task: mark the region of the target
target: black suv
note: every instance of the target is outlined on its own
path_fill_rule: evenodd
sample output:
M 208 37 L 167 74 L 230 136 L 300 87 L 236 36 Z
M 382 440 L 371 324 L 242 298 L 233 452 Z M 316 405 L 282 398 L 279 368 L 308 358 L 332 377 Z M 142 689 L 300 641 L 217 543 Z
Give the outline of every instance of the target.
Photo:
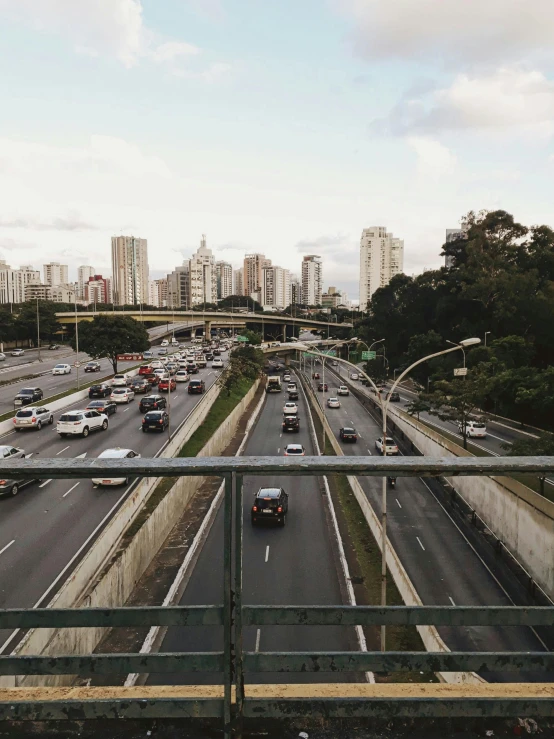
M 36 387 L 32 388 L 23 388 L 19 391 L 15 397 L 14 402 L 14 406 L 22 406 L 30 404 L 39 401 L 43 398 L 43 392 L 40 388 Z
M 288 509 L 288 494 L 281 488 L 260 488 L 255 498 L 251 513 L 251 520 L 253 527 L 260 523 L 276 523 L 282 526 L 285 526 Z
M 340 429 L 340 439 L 345 442 L 349 442 L 356 443 L 358 438 L 355 429 L 351 427 L 344 427 Z
M 298 400 L 299 398 L 299 394 L 297 390 L 292 390 L 288 391 L 288 399 L 291 400 Z
M 146 433 L 147 431 L 151 430 L 163 432 L 169 425 L 169 414 L 165 411 L 148 411 L 145 415 L 142 421 L 142 431 Z
M 282 425 L 282 430 L 285 432 L 291 431 L 294 432 L 299 432 L 300 428 L 298 415 L 284 415 Z
M 84 368 L 84 372 L 97 372 L 101 371 L 101 366 L 99 362 L 97 361 L 91 361 L 86 364 Z
M 111 386 L 105 383 L 101 383 L 90 386 L 89 391 L 89 398 L 101 398 L 110 397 L 112 390 Z
M 399 402 L 400 400 L 400 396 L 398 392 L 397 391 L 393 391 L 392 393 L 387 393 L 387 398 L 392 402 Z
M 145 413 L 152 410 L 159 410 L 167 407 L 167 402 L 166 398 L 160 395 L 150 395 L 142 398 L 139 404 L 139 408 L 140 412 Z
M 205 390 L 205 384 L 203 380 L 190 380 L 187 391 L 188 391 L 188 394 L 202 394 Z

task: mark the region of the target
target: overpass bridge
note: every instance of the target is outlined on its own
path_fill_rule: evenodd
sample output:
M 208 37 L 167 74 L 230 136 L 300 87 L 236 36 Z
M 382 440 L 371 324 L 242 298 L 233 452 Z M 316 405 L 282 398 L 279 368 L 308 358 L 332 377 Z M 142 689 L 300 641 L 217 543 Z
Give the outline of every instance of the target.
M 291 327 L 296 334 L 302 331 L 330 331 L 339 326 L 343 328 L 351 328 L 353 323 L 334 323 L 290 316 L 262 314 L 250 312 L 239 313 L 220 311 L 208 311 L 180 310 L 176 311 L 144 310 L 137 310 L 124 311 L 115 313 L 111 311 L 96 311 L 95 313 L 63 312 L 56 313 L 57 320 L 62 324 L 67 326 L 84 321 L 91 321 L 95 316 L 104 315 L 122 315 L 129 316 L 140 322 L 169 322 L 173 323 L 177 320 L 189 324 L 201 322 L 204 327 L 204 333 L 208 336 L 212 328 L 238 328 L 254 324 L 262 324 L 265 333 L 265 327 L 273 327 L 275 331 L 274 339 L 281 337 L 285 342 L 287 337 L 287 327 Z

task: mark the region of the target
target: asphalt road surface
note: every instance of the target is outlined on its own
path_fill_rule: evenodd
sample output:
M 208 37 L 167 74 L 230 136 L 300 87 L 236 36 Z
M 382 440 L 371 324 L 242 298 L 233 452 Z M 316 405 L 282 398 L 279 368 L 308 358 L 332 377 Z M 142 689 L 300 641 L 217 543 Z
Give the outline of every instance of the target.
M 114 510 L 128 494 L 131 486 L 93 488 L 90 479 L 76 480 L 46 480 L 22 488 L 16 497 L 0 497 L 0 608 L 45 606 L 86 549 L 89 541 L 97 535 Z M 45 426 L 39 431 L 12 432 L 1 437 L 0 444 L 10 444 L 46 458 L 76 457 L 83 454 L 94 457 L 107 448 L 116 447 L 130 448 L 144 456 L 154 457 L 167 441 L 168 434 L 143 433 L 141 429 L 142 415 L 137 407 L 141 396 L 137 395 L 129 405 L 119 405 L 116 414 L 109 417 L 109 430 L 92 433 L 86 440 L 80 437 L 59 437 L 55 430 L 56 419 L 65 411 L 86 406 L 83 401 L 56 413 L 53 426 Z M 174 430 L 203 396 L 187 394 L 187 383 L 179 383 L 170 398 L 172 425 Z M 195 376 L 204 379 L 207 387 L 212 385 L 220 371 L 208 367 Z M 0 633 L 0 644 L 4 643 L 7 633 Z
M 282 605 L 316 604 L 321 605 L 343 604 L 333 549 L 333 537 L 328 526 L 321 485 L 316 477 L 246 477 L 244 483 L 244 512 L 243 591 L 245 604 Z M 244 647 L 245 651 L 317 651 L 354 650 L 358 648 L 353 629 L 344 627 L 264 627 L 250 627 L 245 629 Z M 308 455 L 314 455 L 304 400 L 300 400 L 301 429 L 299 433 L 281 435 L 282 410 L 286 393 L 267 394 L 264 407 L 247 443 L 245 455 L 281 455 L 287 443 L 302 443 Z M 223 560 L 223 507 L 221 507 L 190 578 L 180 604 L 185 605 L 217 604 L 222 602 Z M 285 527 L 251 527 L 250 511 L 256 491 L 262 487 L 281 486 L 289 493 L 289 513 Z M 218 651 L 222 649 L 221 627 L 187 627 L 169 629 L 159 651 Z M 316 673 L 259 673 L 247 675 L 247 682 L 264 683 L 359 681 L 363 675 Z M 221 684 L 222 676 L 215 673 L 197 673 L 150 675 L 149 684 Z
M 439 501 L 427 481 L 420 478 L 398 478 L 396 488 L 388 490 L 388 536 L 403 565 L 425 605 L 485 605 L 504 606 L 513 605 L 512 592 L 508 592 L 487 562 L 476 552 L 468 539 Z M 315 392 L 325 408 L 325 414 L 346 455 L 376 455 L 375 441 L 381 434 L 378 424 L 353 395 L 340 397 L 341 408 L 326 408 L 326 398 L 336 396 L 337 386 L 342 383 L 335 374 L 326 372 L 326 381 L 329 387 L 328 393 Z M 439 629 L 441 635 L 451 650 L 484 651 L 544 651 L 545 647 L 535 632 L 528 628 L 510 628 L 460 627 Z M 381 516 L 382 477 L 358 477 L 359 481 L 377 515 Z M 520 672 L 482 675 L 487 679 L 495 681 L 549 680 L 544 674 L 524 674 Z M 340 442 L 339 431 L 342 426 L 354 426 L 360 438 L 356 444 Z M 528 605 L 517 601 L 515 605 Z M 517 591 L 519 586 L 510 584 Z

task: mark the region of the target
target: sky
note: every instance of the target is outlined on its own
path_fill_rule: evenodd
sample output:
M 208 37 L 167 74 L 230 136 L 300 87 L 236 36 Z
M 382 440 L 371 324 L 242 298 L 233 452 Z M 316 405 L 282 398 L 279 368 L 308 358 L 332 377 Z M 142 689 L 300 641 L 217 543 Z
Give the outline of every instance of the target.
M 456 228 L 468 210 L 504 208 L 526 225 L 544 223 L 554 226 L 552 188 L 554 168 L 554 2 L 548 0 L 274 0 L 0 0 L 0 101 L 0 257 L 14 267 L 56 261 L 69 264 L 72 280 L 79 265 L 88 263 L 105 275 L 110 273 L 110 236 L 124 233 L 148 239 L 151 277 L 163 276 L 195 251 L 204 232 L 216 257 L 240 266 L 244 253 L 256 251 L 298 274 L 303 254 L 322 255 L 324 287 L 335 285 L 357 298 L 361 229 L 379 224 L 406 241 L 404 271 L 409 275 L 440 266 L 445 228 Z

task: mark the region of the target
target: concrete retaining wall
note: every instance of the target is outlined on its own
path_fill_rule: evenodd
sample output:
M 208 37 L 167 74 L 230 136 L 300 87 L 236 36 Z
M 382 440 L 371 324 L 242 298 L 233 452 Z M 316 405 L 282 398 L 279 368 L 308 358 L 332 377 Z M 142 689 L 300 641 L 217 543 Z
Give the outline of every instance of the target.
M 48 606 L 53 607 L 114 607 L 124 605 L 137 583 L 206 477 L 184 477 L 179 479 L 124 548 L 118 552 L 117 546 L 131 521 L 123 508 L 112 520 L 113 526 L 93 546 L 86 557 L 67 583 Z M 88 628 L 84 629 L 32 630 L 18 649 L 18 654 L 87 654 L 93 651 L 106 632 L 105 628 Z M 258 380 L 199 453 L 198 456 L 218 456 L 232 439 L 241 416 L 255 394 L 260 381 Z M 161 454 L 165 457 L 173 457 L 204 419 L 219 393 L 219 389 L 214 385 L 187 419 L 187 423 L 169 446 Z M 19 685 L 67 685 L 73 682 L 72 676 L 32 677 L 21 677 Z M 139 506 L 133 504 L 134 518 L 148 498 L 143 498 Z M 149 482 L 153 491 L 159 480 L 153 477 Z
M 387 537 L 387 549 L 386 554 L 387 568 L 395 583 L 403 600 L 406 605 L 421 606 L 423 603 L 392 545 Z M 362 487 L 355 476 L 347 476 L 352 491 L 362 511 L 380 551 L 382 542 L 382 526 Z M 427 625 L 416 626 L 427 652 L 447 652 L 451 651 L 440 636 L 436 627 Z M 309 383 L 304 380 L 304 388 L 309 395 L 320 421 L 324 423 L 327 435 L 337 456 L 345 455 L 320 407 Z M 441 679 L 448 683 L 479 683 L 486 682 L 475 673 L 439 673 Z

